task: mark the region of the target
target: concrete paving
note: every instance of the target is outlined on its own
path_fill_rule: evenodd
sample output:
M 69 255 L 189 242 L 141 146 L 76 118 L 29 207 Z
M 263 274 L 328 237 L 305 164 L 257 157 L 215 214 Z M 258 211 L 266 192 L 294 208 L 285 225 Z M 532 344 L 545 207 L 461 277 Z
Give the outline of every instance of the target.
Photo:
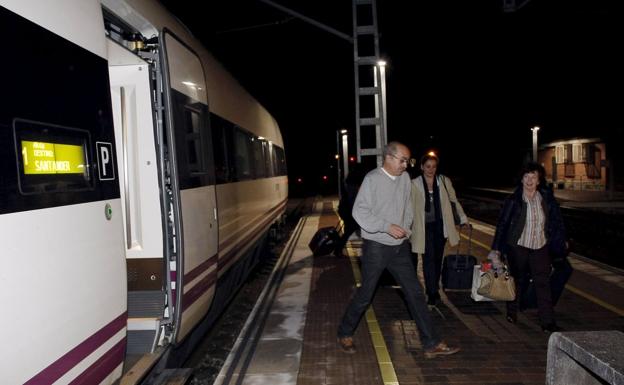
M 326 199 L 319 203 L 317 212 L 310 221 L 296 248 L 297 257 L 292 260 L 278 297 L 282 299 L 275 302 L 247 375 L 241 384 L 295 384 L 304 385 L 343 384 L 545 384 L 548 335 L 541 331 L 536 310 L 526 310 L 520 314 L 516 325 L 505 321 L 504 303 L 472 301 L 466 291 L 443 292 L 441 304 L 431 310 L 435 324 L 448 343 L 461 345 L 462 351 L 456 355 L 428 360 L 424 358 L 416 328 L 402 299 L 401 290 L 383 277 L 371 307 L 374 323 L 368 315 L 360 323 L 354 338 L 357 349 L 356 354 L 345 354 L 336 344 L 337 326 L 355 288 L 354 271 L 349 258 L 329 256 L 312 257 L 306 245 L 316 228 L 335 225 L 338 220 L 335 214 L 336 200 Z M 573 255 L 569 257 L 575 270 L 556 308 L 557 321 L 565 331 L 624 330 L 624 273 Z M 470 253 L 484 261 L 493 234 L 492 227 L 483 223 L 475 223 Z M 356 258 L 361 253 L 361 241 L 352 238 L 348 245 L 348 252 Z M 459 253 L 468 253 L 468 241 L 460 245 Z M 371 332 L 371 325 L 378 325 L 380 337 Z M 382 344 L 387 354 L 387 363 L 379 348 Z M 387 375 L 388 366 L 392 369 L 394 377 Z M 447 254 L 456 253 L 457 249 L 447 249 Z

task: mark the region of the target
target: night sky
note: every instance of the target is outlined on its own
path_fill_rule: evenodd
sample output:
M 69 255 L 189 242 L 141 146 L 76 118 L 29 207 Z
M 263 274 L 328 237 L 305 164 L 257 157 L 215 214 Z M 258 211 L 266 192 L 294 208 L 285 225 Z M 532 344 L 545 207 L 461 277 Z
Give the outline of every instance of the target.
M 504 184 L 510 181 L 531 148 L 531 126 L 540 125 L 539 143 L 575 137 L 603 137 L 611 146 L 624 138 L 624 63 L 622 50 L 624 37 L 624 12 L 605 0 L 532 0 L 515 12 L 503 12 L 503 0 L 419 1 L 377 0 L 382 55 L 387 62 L 388 139 L 403 141 L 418 159 L 428 149 L 439 151 L 441 171 L 469 183 Z M 355 155 L 354 128 L 353 51 L 350 43 L 256 0 L 206 1 L 202 13 L 191 7 L 193 1 L 170 0 L 164 2 L 229 70 L 276 118 L 283 132 L 291 182 L 300 176 L 314 190 L 323 174 L 335 179 L 336 129 L 347 128 L 353 134 L 351 154 Z M 352 24 L 350 0 L 274 0 L 278 3 L 350 35 Z

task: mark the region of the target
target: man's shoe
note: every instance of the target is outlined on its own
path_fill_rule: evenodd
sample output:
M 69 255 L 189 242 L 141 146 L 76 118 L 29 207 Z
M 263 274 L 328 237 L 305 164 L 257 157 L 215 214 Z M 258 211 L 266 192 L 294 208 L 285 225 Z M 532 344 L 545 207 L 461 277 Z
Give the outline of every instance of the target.
M 461 350 L 459 347 L 449 347 L 445 342 L 441 342 L 431 349 L 424 352 L 425 358 L 429 359 L 434 358 L 438 356 L 443 356 L 455 354 Z
M 354 345 L 352 337 L 338 337 L 338 343 L 343 351 L 346 353 L 351 354 L 355 353 L 356 351 L 355 345 Z

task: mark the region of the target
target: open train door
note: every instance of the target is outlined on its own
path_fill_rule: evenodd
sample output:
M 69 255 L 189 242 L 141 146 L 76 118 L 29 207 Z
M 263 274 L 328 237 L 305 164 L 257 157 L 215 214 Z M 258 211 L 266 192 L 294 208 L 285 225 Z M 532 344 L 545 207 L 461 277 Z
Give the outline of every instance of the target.
M 173 284 L 174 314 L 175 329 L 173 339 L 177 343 L 182 341 L 207 313 L 214 295 L 217 277 L 218 230 L 212 137 L 209 124 L 209 112 L 205 76 L 201 62 L 197 54 L 169 31 L 164 30 L 161 35 L 161 57 L 165 94 L 165 136 L 171 185 L 173 242 L 171 266 L 171 280 Z
M 115 41 L 108 39 L 107 44 L 115 136 L 122 208 L 128 288 L 128 342 L 126 354 L 126 370 L 145 354 L 153 352 L 160 339 L 163 326 L 167 322 L 166 309 L 167 301 L 166 278 L 167 260 L 164 252 L 162 219 L 164 210 L 161 206 L 159 188 L 159 174 L 156 149 L 157 139 L 155 133 L 151 97 L 152 93 L 151 78 L 154 66 Z

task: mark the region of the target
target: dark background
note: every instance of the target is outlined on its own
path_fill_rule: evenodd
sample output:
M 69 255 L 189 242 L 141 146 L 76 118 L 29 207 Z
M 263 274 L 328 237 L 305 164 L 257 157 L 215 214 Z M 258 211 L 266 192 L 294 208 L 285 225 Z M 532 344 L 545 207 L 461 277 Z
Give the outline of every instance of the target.
M 433 148 L 441 157 L 440 170 L 468 184 L 498 186 L 511 184 L 520 165 L 531 152 L 532 139 L 531 126 L 540 125 L 539 143 L 576 137 L 600 137 L 607 141 L 607 155 L 612 158 L 618 179 L 622 155 L 616 150 L 624 137 L 623 101 L 624 63 L 621 52 L 624 26 L 624 13 L 617 2 L 598 0 L 531 0 L 514 12 L 503 12 L 503 0 L 417 1 L 377 0 L 381 52 L 387 62 L 388 137 L 408 144 L 416 158 Z M 353 49 L 349 42 L 255 0 L 205 1 L 199 9 L 196 1 L 169 0 L 163 2 L 225 66 L 277 119 L 284 137 L 292 191 L 329 192 L 336 187 L 336 130 L 346 127 L 350 132 L 350 154 L 355 155 L 353 67 Z M 275 0 L 280 4 L 350 35 L 352 30 L 351 0 Z

